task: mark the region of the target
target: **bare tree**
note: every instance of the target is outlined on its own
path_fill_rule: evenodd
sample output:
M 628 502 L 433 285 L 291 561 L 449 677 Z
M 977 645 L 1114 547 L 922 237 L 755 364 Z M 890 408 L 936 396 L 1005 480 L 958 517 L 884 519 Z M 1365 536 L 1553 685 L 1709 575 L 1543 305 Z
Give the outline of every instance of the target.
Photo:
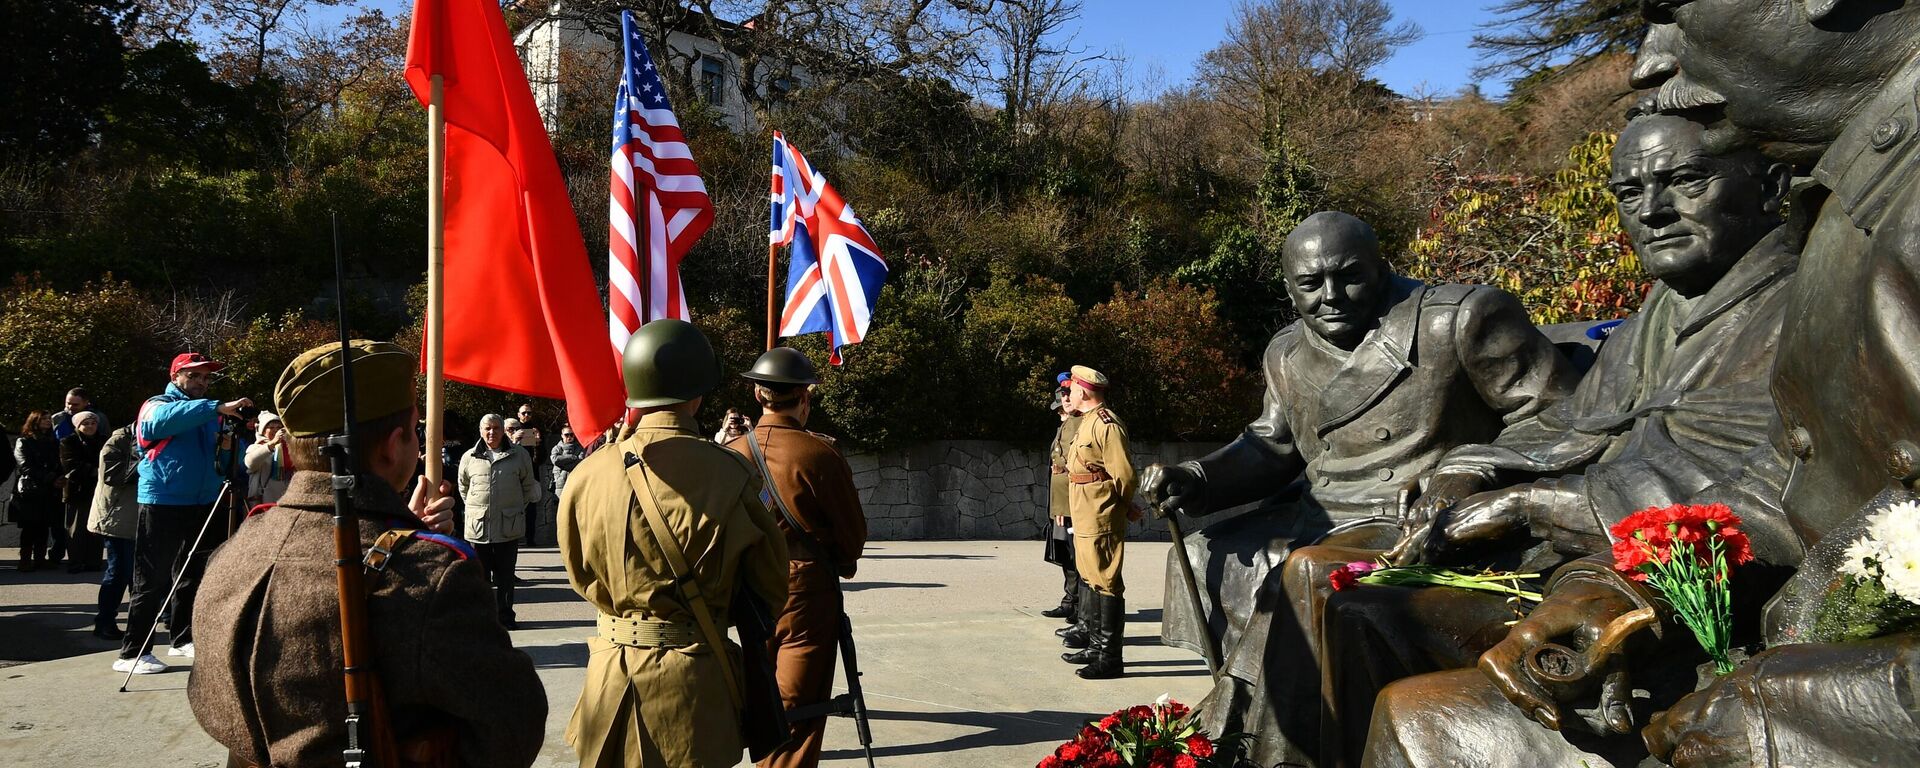
M 1250 124 L 1262 130 L 1287 124 L 1313 108 L 1324 108 L 1333 102 L 1380 95 L 1367 81 L 1369 74 L 1400 48 L 1418 39 L 1422 32 L 1411 22 L 1394 23 L 1391 9 L 1384 0 L 1263 0 L 1241 3 L 1222 43 L 1202 57 L 1199 79 L 1218 97 L 1247 116 Z
M 987 78 L 1002 100 L 1002 119 L 1019 132 L 1037 127 L 1030 122 L 1034 114 L 1063 99 L 1085 97 L 1090 87 L 1088 65 L 1105 57 L 1075 45 L 1069 26 L 1079 19 L 1083 10 L 1081 0 L 1004 0 L 998 13 L 991 14 L 986 23 L 993 42 Z
M 1475 70 L 1475 77 L 1503 75 L 1519 78 L 1562 65 L 1579 66 L 1592 59 L 1610 53 L 1630 53 L 1635 51 L 1648 26 L 1639 14 L 1640 0 L 1504 0 L 1490 9 L 1497 19 L 1484 25 L 1474 37 L 1473 46 L 1481 51 L 1483 64 Z

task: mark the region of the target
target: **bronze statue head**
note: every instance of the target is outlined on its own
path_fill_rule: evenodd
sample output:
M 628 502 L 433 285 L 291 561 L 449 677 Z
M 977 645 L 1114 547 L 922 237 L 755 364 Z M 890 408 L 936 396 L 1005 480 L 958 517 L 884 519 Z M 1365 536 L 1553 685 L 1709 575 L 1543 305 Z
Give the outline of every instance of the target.
M 1377 236 L 1368 224 L 1349 214 L 1326 210 L 1307 217 L 1287 236 L 1281 257 L 1287 291 L 1304 324 L 1313 333 L 1342 349 L 1353 349 L 1378 322 L 1390 271 L 1380 252 Z
M 1621 219 L 1646 272 L 1685 297 L 1704 294 L 1765 235 L 1779 225 L 1781 208 L 1791 180 L 1791 170 L 1783 164 L 1772 163 L 1749 145 L 1715 146 L 1703 124 L 1674 115 L 1648 114 L 1634 118 L 1621 133 L 1613 151 L 1610 188 L 1616 198 Z
M 1913 40 L 1920 35 L 1920 6 L 1880 0 L 1646 0 L 1642 13 L 1654 24 L 1635 71 L 1637 86 L 1660 88 L 1661 110 L 1679 113 L 1702 107 L 1719 107 L 1733 123 L 1767 143 L 1770 154 L 1803 162 L 1815 158 L 1886 79 L 1913 57 Z M 1657 57 L 1670 57 L 1672 63 L 1662 66 Z

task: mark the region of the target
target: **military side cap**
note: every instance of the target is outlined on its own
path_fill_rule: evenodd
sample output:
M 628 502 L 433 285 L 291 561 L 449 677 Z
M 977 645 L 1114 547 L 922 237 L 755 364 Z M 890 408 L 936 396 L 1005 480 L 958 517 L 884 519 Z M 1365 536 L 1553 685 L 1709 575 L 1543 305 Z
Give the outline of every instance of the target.
M 1110 382 L 1103 373 L 1086 366 L 1076 365 L 1071 367 L 1070 374 L 1072 382 L 1087 388 L 1097 390 L 1106 388 Z
M 777 347 L 760 355 L 751 368 L 741 376 L 746 379 L 773 384 L 818 384 L 817 372 L 807 355 L 792 347 Z
M 341 343 L 333 342 L 309 350 L 296 357 L 282 373 L 275 388 L 274 398 L 282 422 L 290 434 L 296 437 L 313 437 L 343 431 L 343 387 Z M 366 422 L 410 409 L 416 405 L 414 379 L 419 366 L 418 359 L 404 348 L 391 343 L 357 339 L 348 342 L 352 353 L 356 421 Z

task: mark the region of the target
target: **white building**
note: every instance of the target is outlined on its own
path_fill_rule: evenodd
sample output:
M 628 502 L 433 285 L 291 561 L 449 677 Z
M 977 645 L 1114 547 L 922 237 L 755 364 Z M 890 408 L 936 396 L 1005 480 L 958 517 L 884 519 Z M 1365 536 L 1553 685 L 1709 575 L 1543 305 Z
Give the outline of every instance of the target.
M 557 1 L 546 18 L 525 28 L 515 37 L 515 45 L 526 69 L 536 103 L 550 132 L 555 130 L 563 96 L 559 81 L 563 58 L 584 59 L 588 65 L 603 65 L 613 72 L 621 65 L 619 41 L 596 31 L 579 18 L 565 15 Z M 739 85 L 744 69 L 740 60 L 716 41 L 675 29 L 668 34 L 664 52 L 656 40 L 648 39 L 649 52 L 663 67 L 689 74 L 697 93 L 668 92 L 675 108 L 683 110 L 697 100 L 712 106 L 729 128 L 742 133 L 760 130 L 754 107 L 743 96 Z M 796 74 L 795 79 L 769 78 L 754 90 L 772 99 L 780 92 L 791 90 L 805 74 Z M 619 24 L 617 17 L 602 27 L 617 32 Z M 668 87 L 673 89 L 678 82 L 668 78 Z

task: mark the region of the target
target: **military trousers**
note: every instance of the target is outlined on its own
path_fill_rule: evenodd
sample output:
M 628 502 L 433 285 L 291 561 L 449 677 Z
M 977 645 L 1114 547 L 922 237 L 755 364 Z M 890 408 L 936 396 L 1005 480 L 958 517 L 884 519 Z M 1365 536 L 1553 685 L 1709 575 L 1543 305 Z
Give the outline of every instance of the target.
M 1116 597 L 1124 596 L 1124 581 L 1122 576 L 1127 520 L 1124 512 L 1118 509 L 1102 509 L 1095 512 L 1075 514 L 1073 518 L 1074 560 L 1081 579 L 1097 592 Z
M 819 703 L 831 697 L 844 602 L 837 575 L 824 562 L 790 561 L 787 602 L 779 614 L 770 647 L 783 706 L 788 710 Z M 810 768 L 819 764 L 828 717 L 790 723 L 791 741 L 759 763 L 760 768 Z

